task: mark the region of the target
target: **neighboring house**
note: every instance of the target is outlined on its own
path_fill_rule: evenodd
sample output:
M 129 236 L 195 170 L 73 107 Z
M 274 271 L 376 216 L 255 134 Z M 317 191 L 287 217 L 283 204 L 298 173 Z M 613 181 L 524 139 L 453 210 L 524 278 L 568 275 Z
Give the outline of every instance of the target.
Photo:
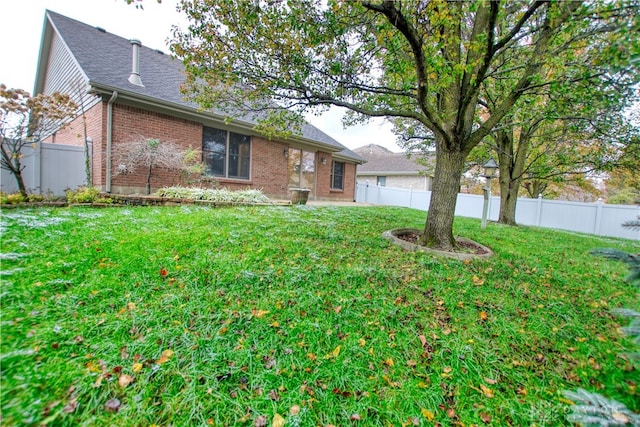
M 362 158 L 310 124 L 304 124 L 301 136 L 271 140 L 254 131 L 255 122 L 247 117 L 228 119 L 222 112 L 201 110 L 195 103 L 186 101 L 179 89 L 185 78 L 182 63 L 160 51 L 144 47 L 138 40 L 129 40 L 47 10 L 45 20 L 34 93 L 66 92 L 85 110 L 67 126 L 47 138 L 48 143 L 84 146 L 85 136 L 92 146 L 91 157 L 93 184 L 106 192 L 123 193 L 145 192 L 145 171 L 133 174 L 118 174 L 118 165 L 112 163 L 114 151 L 119 146 L 140 138 L 154 138 L 201 150 L 207 176 L 214 176 L 219 186 L 234 189 L 257 188 L 274 198 L 288 198 L 290 188 L 308 188 L 312 199 L 354 200 L 356 165 L 364 162 Z M 181 183 L 181 175 L 175 171 L 158 169 L 152 172 L 152 190 Z
M 430 191 L 433 173 L 434 158 L 424 159 L 415 154 L 410 156 L 404 153 L 395 153 L 381 146 L 374 144 L 369 144 L 352 150 L 367 161 L 366 163 L 357 167 L 357 182 L 389 187 Z

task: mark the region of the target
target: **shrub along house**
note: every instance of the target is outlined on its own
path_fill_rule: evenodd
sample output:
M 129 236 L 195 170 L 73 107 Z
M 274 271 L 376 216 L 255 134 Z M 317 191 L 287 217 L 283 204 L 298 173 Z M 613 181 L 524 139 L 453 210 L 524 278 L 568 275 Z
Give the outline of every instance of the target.
M 50 143 L 82 146 L 89 141 L 93 185 L 106 192 L 123 193 L 143 193 L 145 185 L 145 171 L 128 174 L 118 174 L 118 166 L 113 161 L 113 154 L 118 146 L 142 138 L 153 138 L 201 150 L 207 175 L 215 177 L 219 187 L 234 189 L 258 188 L 271 197 L 288 198 L 290 188 L 307 188 L 312 199 L 354 200 L 356 167 L 363 159 L 312 125 L 304 124 L 301 135 L 282 140 L 265 138 L 254 130 L 255 122 L 249 118 L 229 119 L 219 112 L 202 110 L 194 103 L 186 101 L 179 90 L 184 79 L 182 63 L 163 53 L 143 46 L 139 41 L 126 39 L 47 10 L 45 19 L 34 93 L 50 93 L 58 91 L 70 94 L 80 107 L 78 114 L 68 125 L 46 139 Z M 153 171 L 152 190 L 165 186 L 180 184 L 180 175 L 177 171 L 157 169 Z

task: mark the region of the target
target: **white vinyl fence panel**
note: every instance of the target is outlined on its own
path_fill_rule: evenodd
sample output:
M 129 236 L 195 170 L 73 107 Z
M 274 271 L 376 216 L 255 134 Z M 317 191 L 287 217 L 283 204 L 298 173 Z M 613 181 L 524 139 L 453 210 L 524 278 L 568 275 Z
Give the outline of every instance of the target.
M 517 203 L 516 216 L 516 223 L 523 225 L 530 225 L 614 237 L 619 237 L 640 240 L 640 231 L 623 228 L 622 223 L 640 217 L 640 206 L 618 205 L 608 205 L 601 202 L 591 203 L 545 200 L 541 196 L 537 199 L 519 198 Z M 357 183 L 356 192 L 356 201 L 379 205 L 384 205 L 408 207 L 428 211 L 431 192 L 389 188 L 369 185 L 365 183 Z M 455 215 L 480 219 L 482 215 L 484 196 L 459 193 L 457 199 Z M 489 201 L 488 219 L 494 221 L 498 220 L 500 203 L 500 197 L 492 196 Z
M 22 162 L 25 167 L 22 174 L 27 191 L 36 194 L 50 194 L 58 196 L 64 195 L 66 189 L 74 189 L 81 185 L 86 185 L 85 156 L 83 147 L 60 144 L 40 143 L 41 144 L 28 145 L 24 147 L 23 152 Z M 13 193 L 18 191 L 18 185 L 13 175 L 2 168 L 0 179 L 0 191 L 7 193 Z

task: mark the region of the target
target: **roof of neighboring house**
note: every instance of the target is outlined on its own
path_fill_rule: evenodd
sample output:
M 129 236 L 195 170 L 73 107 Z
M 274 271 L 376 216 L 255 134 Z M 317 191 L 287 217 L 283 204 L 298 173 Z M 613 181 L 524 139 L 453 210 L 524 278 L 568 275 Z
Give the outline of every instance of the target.
M 369 144 L 352 150 L 365 159 L 367 163 L 363 165 L 359 165 L 357 169 L 357 175 L 417 175 L 426 173 L 431 176 L 433 172 L 428 172 L 430 168 L 418 162 L 419 155 L 415 154 L 410 156 L 405 153 L 395 153 L 377 144 Z M 431 163 L 431 159 L 426 160 Z
M 128 81 L 132 68 L 132 48 L 131 41 L 96 27 L 91 26 L 52 11 L 47 11 L 36 80 L 36 93 L 43 90 L 51 40 L 54 31 L 58 34 L 85 75 L 94 91 L 107 94 L 117 90 L 119 95 L 175 110 L 201 115 L 223 121 L 228 115 L 221 111 L 211 111 L 203 112 L 196 103 L 186 100 L 180 90 L 185 78 L 183 65 L 180 61 L 160 51 L 141 46 L 139 57 L 139 72 L 143 86 L 134 85 Z M 360 163 L 364 160 L 331 137 L 310 124 L 306 123 L 302 129 L 302 136 L 291 138 L 302 142 L 318 145 L 337 156 Z M 251 129 L 257 122 L 246 116 L 239 119 L 235 118 L 231 123 Z

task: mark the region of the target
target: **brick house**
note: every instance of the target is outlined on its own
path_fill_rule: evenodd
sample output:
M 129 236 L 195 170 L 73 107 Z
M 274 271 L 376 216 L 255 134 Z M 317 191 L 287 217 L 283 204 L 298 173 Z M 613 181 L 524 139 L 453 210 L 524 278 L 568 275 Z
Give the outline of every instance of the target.
M 142 138 L 154 138 L 201 150 L 207 176 L 214 176 L 219 186 L 231 189 L 257 188 L 273 198 L 288 198 L 290 188 L 306 188 L 311 190 L 310 199 L 354 200 L 356 166 L 364 162 L 362 158 L 310 124 L 304 124 L 301 135 L 282 140 L 271 140 L 254 131 L 255 122 L 245 117 L 229 120 L 221 112 L 201 110 L 195 103 L 186 101 L 180 91 L 184 76 L 181 62 L 162 52 L 142 46 L 139 41 L 126 39 L 51 11 L 46 11 L 34 93 L 49 93 L 58 91 L 70 94 L 81 107 L 77 116 L 65 127 L 47 138 L 49 143 L 83 146 L 89 140 L 93 185 L 107 192 L 120 193 L 144 193 L 146 179 L 144 171 L 128 174 L 118 174 L 118 165 L 113 164 L 113 154 L 118 146 Z M 165 186 L 183 184 L 181 175 L 173 170 L 153 170 L 151 186 L 152 190 Z

